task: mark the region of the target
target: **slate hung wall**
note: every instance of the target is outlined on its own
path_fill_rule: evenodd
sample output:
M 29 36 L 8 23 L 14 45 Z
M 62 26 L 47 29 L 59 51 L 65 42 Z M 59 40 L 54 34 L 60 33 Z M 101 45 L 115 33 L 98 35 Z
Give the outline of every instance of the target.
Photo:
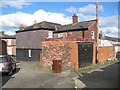
M 30 60 L 37 61 L 35 60 L 39 61 L 40 60 L 42 45 L 42 41 L 44 41 L 44 39 L 48 38 L 52 38 L 52 33 L 55 29 L 55 24 L 56 26 L 59 25 L 61 24 L 58 24 L 44 21 L 39 23 L 36 23 L 36 20 L 34 24 L 30 26 L 25 28 L 23 25 L 20 25 L 19 29 L 20 30 L 16 31 L 16 37 L 17 43 L 16 54 L 17 60 Z
M 48 37 L 48 33 L 47 35 L 48 31 L 46 30 L 37 30 L 35 31 L 25 31 L 17 32 L 16 36 L 17 35 L 16 41 L 17 40 L 18 41 L 17 44 L 17 50 L 16 48 L 17 54 L 17 59 L 20 60 L 39 60 L 40 58 L 40 54 L 42 46 L 42 40 L 47 37 Z

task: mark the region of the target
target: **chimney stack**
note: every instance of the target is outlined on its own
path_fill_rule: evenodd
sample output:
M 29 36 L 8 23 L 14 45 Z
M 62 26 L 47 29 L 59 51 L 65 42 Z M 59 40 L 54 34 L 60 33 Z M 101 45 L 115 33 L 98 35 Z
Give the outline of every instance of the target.
M 4 33 L 4 31 L 0 31 L 0 35 L 3 35 Z
M 78 17 L 75 13 L 72 17 L 73 24 L 74 24 L 78 23 Z
M 24 30 L 24 27 L 22 23 L 19 27 L 19 31 L 20 29 L 21 31 Z
M 38 28 L 38 25 L 35 19 L 34 24 L 33 28 L 34 26 L 34 28 Z

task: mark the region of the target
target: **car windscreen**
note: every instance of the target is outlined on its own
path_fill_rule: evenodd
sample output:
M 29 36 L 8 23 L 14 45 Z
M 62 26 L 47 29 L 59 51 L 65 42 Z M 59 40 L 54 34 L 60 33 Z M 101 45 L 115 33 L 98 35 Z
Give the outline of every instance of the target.
M 0 63 L 2 63 L 7 62 L 7 58 L 5 57 L 0 57 Z

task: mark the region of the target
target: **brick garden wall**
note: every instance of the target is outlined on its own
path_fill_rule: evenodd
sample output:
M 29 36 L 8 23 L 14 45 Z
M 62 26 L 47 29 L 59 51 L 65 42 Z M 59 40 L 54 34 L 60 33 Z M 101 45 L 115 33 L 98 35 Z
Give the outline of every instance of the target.
M 105 62 L 109 59 L 107 58 L 114 58 L 115 54 L 115 50 L 114 46 L 108 46 L 110 47 L 106 46 L 108 47 L 99 47 L 98 51 L 99 49 L 98 54 L 98 62 Z
M 12 46 L 11 44 L 12 48 L 12 55 L 15 55 L 16 57 L 16 39 L 13 39 L 12 42 Z
M 63 41 L 59 40 L 61 41 L 47 41 L 43 42 L 42 53 L 42 57 L 40 61 L 40 63 L 41 63 L 46 67 L 48 67 L 52 69 L 53 60 L 61 60 L 62 62 L 62 69 L 69 69 L 67 68 L 71 69 L 70 68 L 74 69 L 78 68 L 78 50 L 77 43 L 74 41 Z

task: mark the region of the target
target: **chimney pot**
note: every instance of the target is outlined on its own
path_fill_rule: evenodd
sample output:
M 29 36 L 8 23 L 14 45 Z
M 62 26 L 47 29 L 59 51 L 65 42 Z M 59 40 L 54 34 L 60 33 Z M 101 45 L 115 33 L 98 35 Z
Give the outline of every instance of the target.
M 22 23 L 19 27 L 19 31 L 20 29 L 21 31 L 24 30 L 24 27 Z
M 33 28 L 34 26 L 34 28 L 38 28 L 38 25 L 35 19 L 34 24 Z
M 0 35 L 3 35 L 4 33 L 4 31 L 2 31 L 1 30 Z
M 78 17 L 75 13 L 72 17 L 73 24 L 74 24 L 78 23 Z

